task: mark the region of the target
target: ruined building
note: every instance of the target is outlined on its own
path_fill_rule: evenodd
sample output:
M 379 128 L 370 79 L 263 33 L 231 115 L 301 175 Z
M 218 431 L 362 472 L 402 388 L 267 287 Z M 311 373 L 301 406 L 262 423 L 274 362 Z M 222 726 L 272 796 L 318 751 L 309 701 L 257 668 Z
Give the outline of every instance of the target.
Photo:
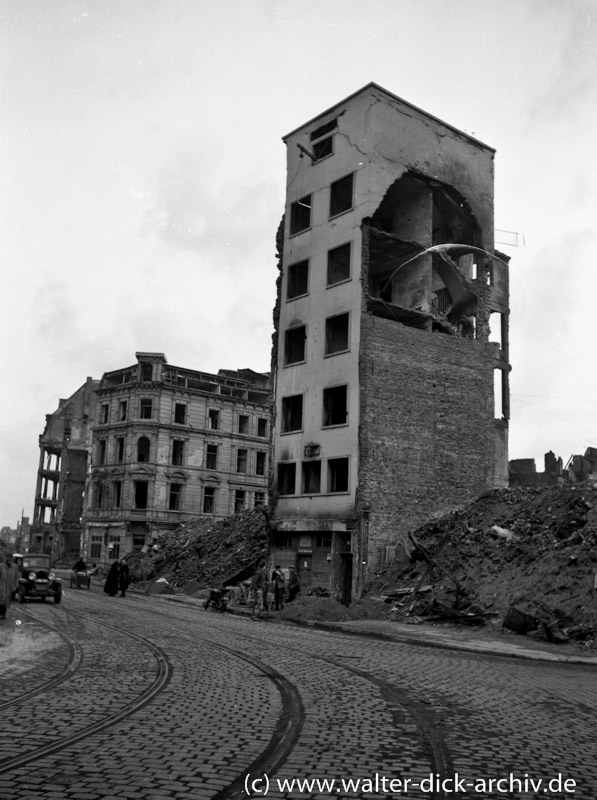
M 83 554 L 91 562 L 106 561 L 151 544 L 156 537 L 191 519 L 203 516 L 220 519 L 242 510 L 267 503 L 270 376 L 250 370 L 220 370 L 217 375 L 171 366 L 162 353 L 136 353 L 137 364 L 104 374 L 98 386 L 91 461 L 83 517 Z
M 56 559 L 65 551 L 79 551 L 84 492 L 91 447 L 95 392 L 100 382 L 88 377 L 85 384 L 67 399 L 60 399 L 57 410 L 47 415 L 45 428 L 39 439 L 40 456 L 36 485 L 33 520 L 29 533 L 29 541 L 22 546 L 36 552 L 52 553 Z
M 342 600 L 360 594 L 370 574 L 391 557 L 395 543 L 429 517 L 467 502 L 487 489 L 507 485 L 508 377 L 508 258 L 494 250 L 494 150 L 372 83 L 284 137 L 287 149 L 286 212 L 278 234 L 279 274 L 272 361 L 275 402 L 273 426 L 272 505 L 276 564 L 298 566 L 304 589 L 320 585 Z

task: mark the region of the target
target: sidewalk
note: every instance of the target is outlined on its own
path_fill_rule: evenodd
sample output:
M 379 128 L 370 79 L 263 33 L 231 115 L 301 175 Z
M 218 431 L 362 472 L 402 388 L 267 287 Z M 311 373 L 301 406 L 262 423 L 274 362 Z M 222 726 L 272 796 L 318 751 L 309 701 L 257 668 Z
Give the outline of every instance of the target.
M 266 622 L 282 625 L 297 625 L 316 629 L 340 632 L 344 634 L 366 636 L 378 639 L 422 646 L 449 649 L 474 653 L 549 662 L 592 665 L 597 667 L 597 651 L 590 651 L 585 655 L 577 642 L 558 645 L 527 636 L 522 636 L 507 630 L 501 631 L 499 626 L 489 625 L 475 630 L 467 627 L 450 624 L 411 624 L 382 620 L 365 619 L 343 622 L 301 621 L 277 619 L 276 611 L 271 611 L 262 619 Z M 182 595 L 158 595 L 170 601 L 202 605 L 203 600 Z M 251 607 L 230 604 L 226 613 L 250 617 Z

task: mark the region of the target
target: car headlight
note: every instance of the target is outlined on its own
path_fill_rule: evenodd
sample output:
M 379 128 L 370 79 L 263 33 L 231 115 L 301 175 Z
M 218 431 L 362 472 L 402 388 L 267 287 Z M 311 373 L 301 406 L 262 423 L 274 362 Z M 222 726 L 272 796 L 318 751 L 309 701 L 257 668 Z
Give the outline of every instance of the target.
M 48 577 L 49 577 L 50 580 L 54 580 L 55 578 L 56 577 L 54 572 L 50 572 Z
M 37 577 L 36 576 L 35 572 L 30 572 L 28 577 L 30 581 L 31 580 L 33 580 Z

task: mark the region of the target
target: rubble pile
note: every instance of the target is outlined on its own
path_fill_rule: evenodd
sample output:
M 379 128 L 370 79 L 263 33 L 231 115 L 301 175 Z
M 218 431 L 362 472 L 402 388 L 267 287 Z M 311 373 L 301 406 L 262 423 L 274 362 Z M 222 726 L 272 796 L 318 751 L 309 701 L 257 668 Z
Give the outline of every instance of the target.
M 220 586 L 245 572 L 251 575 L 260 557 L 266 557 L 269 547 L 269 527 L 265 509 L 258 508 L 246 511 L 220 521 L 197 520 L 181 525 L 175 530 L 159 537 L 153 548 L 146 553 L 136 553 L 127 558 L 132 579 L 137 585 L 155 581 L 161 578 L 165 579 L 168 585 L 193 593 L 208 587 Z
M 377 577 L 370 595 L 382 596 L 392 607 L 392 618 L 453 619 L 460 622 L 482 623 L 489 616 L 505 618 L 512 606 L 529 618 L 529 630 L 542 624 L 547 639 L 556 641 L 560 630 L 571 638 L 590 639 L 597 630 L 597 590 L 595 586 L 597 567 L 597 483 L 589 482 L 572 486 L 503 489 L 485 494 L 466 508 L 429 522 L 413 533 L 405 547 L 398 547 L 393 563 Z

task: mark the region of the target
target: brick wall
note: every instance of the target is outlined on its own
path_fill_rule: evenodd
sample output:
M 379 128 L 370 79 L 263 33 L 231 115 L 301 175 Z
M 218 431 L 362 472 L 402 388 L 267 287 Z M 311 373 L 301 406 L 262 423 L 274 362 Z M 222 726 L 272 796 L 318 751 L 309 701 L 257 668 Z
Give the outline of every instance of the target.
M 369 567 L 376 569 L 385 545 L 394 543 L 426 520 L 471 500 L 494 485 L 494 422 L 493 384 L 494 348 L 485 343 L 408 327 L 391 320 L 364 314 L 360 358 L 361 405 L 359 507 L 370 507 L 369 536 Z

